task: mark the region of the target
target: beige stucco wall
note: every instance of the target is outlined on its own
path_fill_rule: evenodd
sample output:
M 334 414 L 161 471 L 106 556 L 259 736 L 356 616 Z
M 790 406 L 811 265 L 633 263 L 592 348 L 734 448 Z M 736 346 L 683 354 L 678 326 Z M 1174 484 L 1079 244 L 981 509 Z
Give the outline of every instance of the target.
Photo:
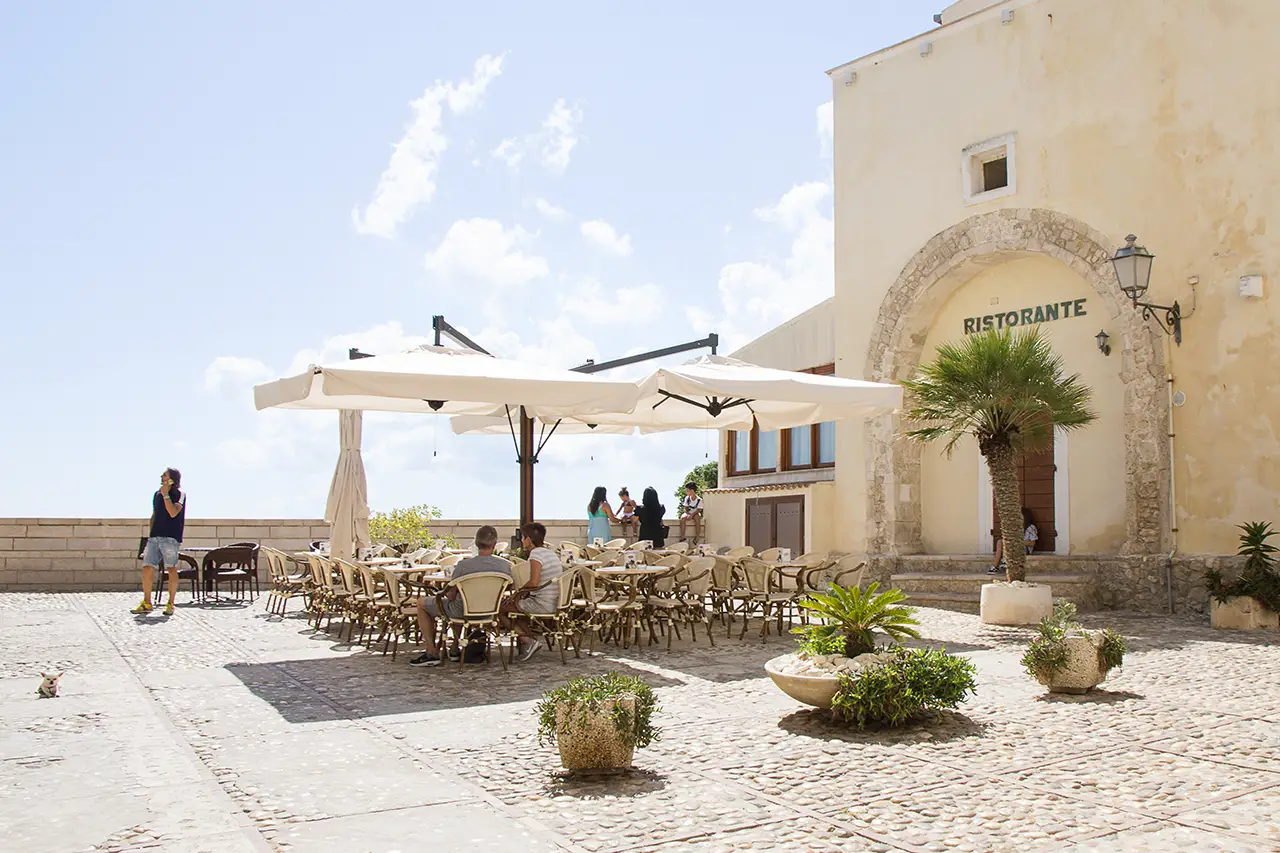
M 1003 260 L 979 273 L 951 297 L 937 313 L 923 350 L 932 354 L 940 344 L 959 341 L 964 335 L 965 319 L 1055 305 L 1060 319 L 1038 325 L 1064 363 L 1066 374 L 1077 374 L 1093 392 L 1092 408 L 1099 418 L 1092 425 L 1067 436 L 1066 470 L 1059 469 L 1055 478 L 1067 478 L 1070 554 L 1116 553 L 1124 543 L 1123 453 L 1123 389 L 1118 355 L 1104 356 L 1096 345 L 1096 333 L 1109 327 L 1107 315 L 1095 315 L 1098 305 L 1089 285 L 1065 265 L 1053 259 L 1034 255 Z M 979 511 L 991 498 L 979 491 L 980 469 L 976 441 L 964 440 L 948 460 L 940 447 L 925 449 L 921 472 L 923 535 L 926 553 L 961 554 L 981 552 L 984 545 L 979 535 Z M 1063 317 L 1062 302 L 1071 302 L 1070 317 Z
M 836 526 L 834 517 L 835 487 L 834 482 L 817 482 L 795 487 L 777 488 L 764 491 L 708 491 L 704 496 L 705 513 L 708 520 L 708 543 L 738 548 L 746 542 L 746 506 L 748 500 L 757 497 L 770 498 L 797 495 L 805 495 L 805 547 L 807 551 L 830 552 L 836 549 Z
M 1238 295 L 1241 275 L 1262 274 L 1268 291 L 1280 284 L 1280 249 L 1273 231 L 1280 219 L 1280 77 L 1262 71 L 1280 36 L 1280 4 L 1233 0 L 1013 0 L 834 71 L 834 82 L 837 373 L 862 377 L 879 318 L 876 309 L 910 260 L 930 238 L 967 218 L 1003 208 L 1044 209 L 1073 216 L 1119 247 L 1131 231 L 1157 256 L 1149 298 L 1167 304 L 1178 298 L 1189 313 L 1193 297 L 1187 278 L 1199 276 L 1195 313 L 1185 321 L 1183 346 L 1169 349 L 1168 366 L 1188 403 L 1175 411 L 1178 547 L 1182 551 L 1224 553 L 1233 550 L 1237 522 L 1279 517 L 1280 447 L 1272 425 L 1279 413 L 1269 388 L 1280 357 L 1280 307 L 1273 296 L 1251 301 Z M 843 548 L 858 552 L 864 545 L 868 463 L 863 425 L 845 424 L 837 437 L 838 516 L 850 521 L 839 537 Z M 1007 133 L 1015 134 L 1016 192 L 995 200 L 966 205 L 961 188 L 962 148 Z M 1093 534 L 1100 546 L 1115 539 L 1102 524 Z M 1102 453 L 1087 464 L 1102 469 L 1115 454 Z M 1015 21 L 1001 25 L 1001 8 L 1016 8 Z M 1137 340 L 1117 339 L 1114 359 Z M 934 42 L 929 56 L 920 56 L 920 40 Z M 1118 319 L 1098 317 L 1095 325 L 1120 326 Z M 1080 331 L 1081 347 L 1099 330 Z M 899 496 L 894 483 L 876 484 Z M 1079 482 L 1104 482 L 1094 473 Z
M 787 370 L 802 370 L 832 363 L 836 355 L 835 332 L 834 299 L 828 299 L 752 341 L 733 353 L 732 357 L 758 365 Z

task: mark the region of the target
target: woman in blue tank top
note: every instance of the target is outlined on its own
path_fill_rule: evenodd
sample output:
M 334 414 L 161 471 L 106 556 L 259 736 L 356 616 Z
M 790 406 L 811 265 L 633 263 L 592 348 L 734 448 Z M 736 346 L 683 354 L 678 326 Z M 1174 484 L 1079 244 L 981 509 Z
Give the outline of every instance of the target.
M 597 538 L 606 542 L 612 540 L 610 522 L 617 519 L 607 500 L 607 489 L 601 486 L 594 489 L 592 498 L 588 505 L 588 519 L 587 544 L 592 544 Z

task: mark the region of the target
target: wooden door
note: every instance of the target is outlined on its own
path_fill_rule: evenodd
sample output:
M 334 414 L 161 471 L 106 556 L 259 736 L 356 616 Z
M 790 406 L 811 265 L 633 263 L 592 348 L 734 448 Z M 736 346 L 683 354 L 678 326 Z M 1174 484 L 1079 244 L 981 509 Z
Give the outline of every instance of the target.
M 1056 550 L 1055 505 L 1054 501 L 1056 468 L 1052 449 L 1038 454 L 1027 454 L 1020 456 L 1017 466 L 1021 505 L 1031 511 L 1039 536 L 1035 548 L 1035 553 L 1052 553 Z M 993 528 L 991 532 L 993 544 L 999 537 L 999 512 L 993 500 Z
M 757 553 L 772 547 L 775 539 L 774 508 L 772 502 L 766 499 L 748 499 L 746 509 L 746 544 L 754 548 Z
M 804 496 L 796 496 L 792 498 L 778 498 L 775 504 L 775 547 L 790 548 L 794 557 L 804 553 Z

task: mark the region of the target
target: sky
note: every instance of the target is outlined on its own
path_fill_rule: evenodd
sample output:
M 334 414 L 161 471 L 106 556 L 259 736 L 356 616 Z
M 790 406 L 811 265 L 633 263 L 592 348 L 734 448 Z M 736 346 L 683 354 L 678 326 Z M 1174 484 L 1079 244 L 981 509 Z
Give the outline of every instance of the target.
M 7 414 L 0 423 L 0 517 L 145 517 L 161 469 L 181 468 L 193 518 L 320 517 L 337 455 L 337 413 L 253 409 L 252 384 L 345 358 L 348 346 L 383 354 L 430 342 L 432 315 L 440 314 L 495 354 L 567 367 L 720 334 L 724 354 L 832 295 L 831 68 L 930 28 L 942 1 L 770 2 L 491 4 L 276 2 L 11 4 L 0 12 L 0 278 L 7 318 L 0 343 Z M 518 509 L 516 455 L 509 436 L 452 436 L 445 418 L 371 413 L 365 418 L 364 455 L 372 510 L 430 503 L 450 518 L 515 518 Z M 596 485 L 672 492 L 689 469 L 717 456 L 715 434 L 693 431 L 648 437 L 556 436 L 537 465 L 537 516 L 578 518 Z

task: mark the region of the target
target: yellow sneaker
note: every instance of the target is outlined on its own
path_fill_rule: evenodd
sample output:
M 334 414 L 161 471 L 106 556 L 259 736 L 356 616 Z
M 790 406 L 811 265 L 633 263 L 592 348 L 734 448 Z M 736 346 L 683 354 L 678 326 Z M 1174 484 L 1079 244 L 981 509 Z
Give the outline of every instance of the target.
M 145 614 L 150 613 L 153 609 L 152 605 L 143 600 L 134 608 L 130 612 L 133 614 Z
M 163 612 L 165 616 L 172 616 L 174 613 L 174 606 L 173 602 L 168 602 L 165 606 Z

